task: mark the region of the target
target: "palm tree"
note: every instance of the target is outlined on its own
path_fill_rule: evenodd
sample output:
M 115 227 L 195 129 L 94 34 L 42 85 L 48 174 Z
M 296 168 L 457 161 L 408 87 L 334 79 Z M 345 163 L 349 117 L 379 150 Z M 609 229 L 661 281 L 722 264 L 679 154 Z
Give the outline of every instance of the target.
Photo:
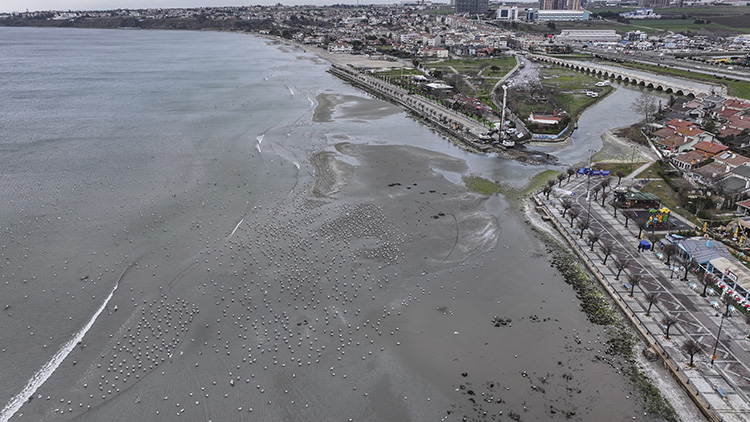
M 671 257 L 676 253 L 677 249 L 675 245 L 670 243 L 667 244 L 662 247 L 662 252 L 667 258 L 666 264 L 669 265 Z
M 567 177 L 566 174 L 562 173 L 561 173 L 557 175 L 558 184 L 558 188 L 559 186 L 561 189 L 562 180 L 563 182 L 566 178 Z
M 618 257 L 620 256 L 615 256 L 613 259 L 613 264 L 617 270 L 617 274 L 616 275 L 615 280 L 619 280 L 619 277 L 621 273 L 624 269 L 628 268 L 629 264 L 629 262 L 624 258 Z
M 562 218 L 565 218 L 565 215 L 568 210 L 571 209 L 573 205 L 573 201 L 568 198 L 564 198 L 561 203 L 561 207 L 563 208 Z
M 576 169 L 572 167 L 568 167 L 566 170 L 567 174 L 567 181 L 569 182 L 571 176 L 576 173 Z
M 577 224 L 577 228 L 580 230 L 579 237 L 581 239 L 583 239 L 583 234 L 585 230 L 589 228 L 589 220 L 587 217 L 585 220 L 581 219 Z
M 601 250 L 604 255 L 603 265 L 606 265 L 606 262 L 609 256 L 614 252 L 614 248 L 611 244 L 607 243 L 603 243 L 599 246 Z
M 644 296 L 646 300 L 649 305 L 647 309 L 646 316 L 650 316 L 650 312 L 651 306 L 659 302 L 659 298 L 657 293 L 650 292 L 646 292 Z
M 691 338 L 689 338 L 682 343 L 681 348 L 684 352 L 690 356 L 690 360 L 689 367 L 694 367 L 694 355 L 703 352 L 703 345 L 696 341 Z
M 629 283 L 631 287 L 629 295 L 631 297 L 633 297 L 635 287 L 641 283 L 642 279 L 641 275 L 640 274 L 636 274 L 632 272 L 628 272 L 628 283 Z
M 573 223 L 576 218 L 578 218 L 581 213 L 581 211 L 580 210 L 576 208 L 572 208 L 568 213 L 570 218 L 570 227 L 572 230 L 573 226 Z
M 590 251 L 593 252 L 594 250 L 594 245 L 599 241 L 600 237 L 599 233 L 591 231 L 588 235 L 588 240 L 590 243 L 591 248 Z
M 669 332 L 670 328 L 679 321 L 677 317 L 672 315 L 667 314 L 662 318 L 661 322 L 665 327 L 665 337 L 666 339 L 670 339 Z

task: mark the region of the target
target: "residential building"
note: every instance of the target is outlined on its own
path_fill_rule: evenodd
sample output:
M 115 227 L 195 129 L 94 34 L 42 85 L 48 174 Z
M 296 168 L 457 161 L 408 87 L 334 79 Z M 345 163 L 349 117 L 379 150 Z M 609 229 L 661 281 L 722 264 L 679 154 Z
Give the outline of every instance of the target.
M 705 162 L 708 158 L 704 152 L 698 151 L 693 150 L 676 156 L 671 157 L 670 160 L 675 166 L 684 172 L 690 173 L 694 169 L 698 167 Z
M 704 141 L 699 141 L 694 146 L 695 150 L 703 153 L 709 158 L 727 150 L 729 148 L 719 143 Z M 700 132 L 707 133 L 702 131 Z
M 721 164 L 728 168 L 727 172 L 728 171 L 742 165 L 750 164 L 750 159 L 742 155 L 729 151 L 725 151 L 713 157 L 716 162 Z

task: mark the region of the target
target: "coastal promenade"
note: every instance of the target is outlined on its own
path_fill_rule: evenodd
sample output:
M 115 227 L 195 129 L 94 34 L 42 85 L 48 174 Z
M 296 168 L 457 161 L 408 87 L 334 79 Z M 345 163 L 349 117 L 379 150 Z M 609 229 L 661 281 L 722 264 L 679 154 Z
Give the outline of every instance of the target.
M 721 317 L 721 309 L 716 310 L 717 297 L 703 298 L 694 274 L 688 272 L 686 280 L 682 280 L 686 272 L 681 268 L 666 265 L 657 255 L 656 251 L 639 251 L 637 247 L 639 230 L 632 221 L 627 228 L 623 216 L 614 217 L 612 209 L 601 207 L 601 200 L 587 199 L 587 187 L 593 187 L 598 180 L 590 180 L 586 177 L 576 177 L 562 184 L 563 189 L 576 193 L 570 197 L 581 214 L 580 220 L 590 216 L 590 226 L 581 236 L 575 224 L 571 225 L 569 216 L 562 217 L 561 198 L 551 195 L 549 200 L 542 194 L 533 195 L 537 211 L 552 224 L 592 273 L 646 343 L 646 347 L 659 356 L 664 365 L 707 419 L 713 421 L 750 421 L 750 341 L 747 336 L 748 328 L 742 316 Z M 692 339 L 703 345 L 703 352 L 696 354 L 693 367 L 689 366 L 690 358 L 681 348 L 686 339 Z M 627 260 L 629 264 L 618 279 L 613 263 L 614 256 Z M 639 274 L 643 280 L 632 290 L 627 282 L 627 273 Z M 668 339 L 662 319 L 668 315 L 677 317 L 678 322 L 670 327 Z M 605 243 L 613 246 L 615 251 L 603 265 L 605 258 L 599 246 Z M 588 233 L 597 232 L 601 237 L 592 249 L 588 241 Z M 658 302 L 649 308 L 645 293 L 657 294 Z M 711 358 L 715 346 L 717 358 L 713 363 Z

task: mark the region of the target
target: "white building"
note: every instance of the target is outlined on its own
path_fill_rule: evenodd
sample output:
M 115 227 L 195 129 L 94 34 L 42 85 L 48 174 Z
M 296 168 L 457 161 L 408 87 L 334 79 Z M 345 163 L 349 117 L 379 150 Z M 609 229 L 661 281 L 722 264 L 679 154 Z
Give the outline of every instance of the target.
M 574 42 L 572 41 L 585 42 L 617 42 L 621 40 L 621 36 L 617 34 L 615 30 L 562 30 L 560 35 L 555 36 L 556 40 Z
M 510 21 L 514 21 L 518 20 L 518 6 L 500 6 L 497 11 L 496 16 L 497 20 Z

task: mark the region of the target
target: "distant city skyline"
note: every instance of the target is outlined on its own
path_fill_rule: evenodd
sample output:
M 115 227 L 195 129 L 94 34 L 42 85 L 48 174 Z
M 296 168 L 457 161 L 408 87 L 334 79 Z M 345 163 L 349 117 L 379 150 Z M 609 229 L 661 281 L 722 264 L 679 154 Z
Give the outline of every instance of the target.
M 0 12 L 4 13 L 15 12 L 29 12 L 50 10 L 65 11 L 69 10 L 74 11 L 129 9 L 167 8 L 184 8 L 207 7 L 268 5 L 280 3 L 284 5 L 319 5 L 344 4 L 358 4 L 357 0 L 234 0 L 68 0 L 64 1 L 56 0 L 6 0 L 0 3 Z M 360 0 L 359 4 L 390 4 L 401 3 L 401 0 Z

